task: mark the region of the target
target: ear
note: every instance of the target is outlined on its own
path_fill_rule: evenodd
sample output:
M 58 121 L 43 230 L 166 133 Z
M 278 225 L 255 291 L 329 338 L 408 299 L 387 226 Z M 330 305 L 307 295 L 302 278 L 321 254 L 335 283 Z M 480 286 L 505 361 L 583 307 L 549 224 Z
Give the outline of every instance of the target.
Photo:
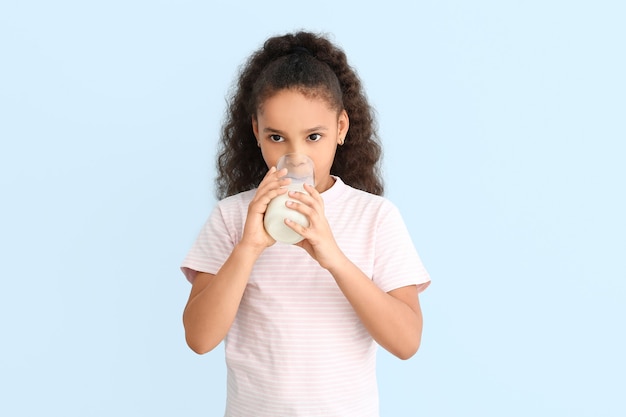
M 257 116 L 252 116 L 251 119 L 252 126 L 253 130 L 253 132 L 258 142 L 259 139 L 258 130 L 258 121 L 256 117 Z
M 343 144 L 349 128 L 349 118 L 347 113 L 344 108 L 339 115 L 338 122 L 338 128 L 337 143 L 341 145 Z

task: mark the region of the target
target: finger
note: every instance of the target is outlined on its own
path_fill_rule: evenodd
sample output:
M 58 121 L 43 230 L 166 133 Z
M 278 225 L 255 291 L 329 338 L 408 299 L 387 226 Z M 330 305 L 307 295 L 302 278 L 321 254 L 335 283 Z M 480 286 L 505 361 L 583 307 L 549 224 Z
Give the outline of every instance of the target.
M 306 217 L 309 223 L 309 229 L 313 228 L 317 221 L 318 221 L 319 217 L 315 208 L 309 206 L 300 202 L 291 200 L 286 200 L 285 204 L 288 208 L 301 214 Z
M 308 184 L 305 184 L 305 190 L 314 200 L 319 206 L 321 210 L 323 210 L 324 204 L 323 198 L 322 198 L 321 194 L 315 187 Z
M 275 167 L 271 167 L 261 182 L 258 187 L 257 194 L 261 195 L 265 193 L 270 190 L 285 186 L 289 184 L 290 180 L 286 178 L 283 178 L 286 173 L 286 169 L 282 169 L 277 172 Z
M 282 179 L 287 173 L 287 169 L 285 168 L 278 170 L 275 166 L 271 166 L 261 182 L 262 183 L 269 181 L 274 181 Z
M 259 212 L 264 213 L 271 200 L 280 195 L 287 193 L 289 191 L 285 188 L 279 187 L 277 188 L 272 188 L 264 190 L 259 190 L 257 197 L 256 195 L 253 201 L 253 204 L 259 204 Z
M 314 186 L 307 183 L 305 183 L 304 186 L 305 191 L 306 191 L 316 199 L 321 197 L 321 195 L 317 189 Z
M 289 191 L 289 197 L 295 201 L 303 205 L 311 208 L 316 211 L 323 211 L 323 207 L 321 203 L 308 194 L 304 192 L 298 191 Z
M 273 167 L 270 167 L 267 173 L 265 174 L 264 179 L 271 177 L 276 171 L 277 170 L 275 166 L 271 166 Z
M 284 220 L 286 225 L 292 229 L 306 239 L 308 237 L 307 234 L 308 229 L 296 222 L 287 218 Z
M 277 180 L 285 179 L 288 172 L 288 170 L 287 168 L 283 168 L 279 170 L 278 170 L 274 167 L 272 167 L 274 172 L 273 173 L 274 178 L 279 179 Z

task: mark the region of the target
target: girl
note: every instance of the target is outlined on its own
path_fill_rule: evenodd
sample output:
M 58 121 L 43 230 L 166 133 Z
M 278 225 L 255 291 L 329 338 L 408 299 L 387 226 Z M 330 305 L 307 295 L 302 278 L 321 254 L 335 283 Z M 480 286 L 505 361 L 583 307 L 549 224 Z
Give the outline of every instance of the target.
M 357 75 L 348 64 L 344 53 L 322 36 L 301 32 L 270 38 L 244 65 L 227 113 L 218 160 L 217 193 L 221 200 L 213 211 L 181 267 L 192 287 L 183 318 L 187 343 L 196 353 L 207 353 L 224 340 L 228 376 L 226 416 L 378 416 L 378 398 L 375 371 L 376 345 L 380 345 L 403 360 L 411 357 L 421 344 L 422 318 L 418 295 L 430 282 L 397 209 L 382 196 L 383 188 L 378 169 L 381 152 L 374 126 L 374 120 Z M 309 227 L 285 220 L 286 224 L 305 239 L 294 245 L 278 243 L 263 228 L 263 217 L 271 199 L 288 192 L 291 202 L 286 206 L 306 216 Z M 305 185 L 306 193 L 287 191 L 286 170 L 276 171 L 276 162 L 283 154 L 296 152 L 308 155 L 314 162 L 315 186 Z

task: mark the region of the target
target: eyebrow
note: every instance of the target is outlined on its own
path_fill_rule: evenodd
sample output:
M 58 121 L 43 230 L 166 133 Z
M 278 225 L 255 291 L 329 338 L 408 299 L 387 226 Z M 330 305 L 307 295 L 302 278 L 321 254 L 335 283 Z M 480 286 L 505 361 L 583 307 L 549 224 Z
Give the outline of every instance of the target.
M 328 131 L 329 129 L 324 126 L 320 125 L 305 130 L 304 133 L 313 133 L 319 131 Z M 273 133 L 285 136 L 285 132 L 282 131 L 271 127 L 265 127 L 263 130 L 264 133 Z

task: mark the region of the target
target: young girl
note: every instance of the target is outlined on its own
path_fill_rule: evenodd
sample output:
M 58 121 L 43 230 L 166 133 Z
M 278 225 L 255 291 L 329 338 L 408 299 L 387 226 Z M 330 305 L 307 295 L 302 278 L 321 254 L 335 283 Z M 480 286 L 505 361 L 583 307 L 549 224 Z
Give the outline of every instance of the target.
M 378 397 L 375 371 L 376 345 L 380 345 L 396 356 L 407 360 L 419 349 L 423 324 L 418 294 L 431 283 L 396 207 L 381 196 L 383 188 L 378 169 L 381 152 L 374 126 L 374 120 L 357 75 L 348 64 L 344 53 L 322 36 L 301 32 L 268 39 L 242 70 L 223 129 L 218 163 L 217 194 L 221 200 L 213 211 L 181 267 L 192 287 L 183 318 L 187 343 L 197 353 L 209 352 L 224 339 L 227 368 L 227 395 L 226 416 L 359 416 L 378 416 Z M 277 242 L 264 230 L 263 216 L 272 198 L 287 192 L 290 198 L 287 207 L 304 215 L 309 221 L 308 228 L 285 219 L 286 224 L 305 239 L 293 246 Z M 277 171 L 275 165 L 282 155 L 295 152 L 308 155 L 314 162 L 315 186 L 305 185 L 306 193 L 287 191 L 286 170 Z

